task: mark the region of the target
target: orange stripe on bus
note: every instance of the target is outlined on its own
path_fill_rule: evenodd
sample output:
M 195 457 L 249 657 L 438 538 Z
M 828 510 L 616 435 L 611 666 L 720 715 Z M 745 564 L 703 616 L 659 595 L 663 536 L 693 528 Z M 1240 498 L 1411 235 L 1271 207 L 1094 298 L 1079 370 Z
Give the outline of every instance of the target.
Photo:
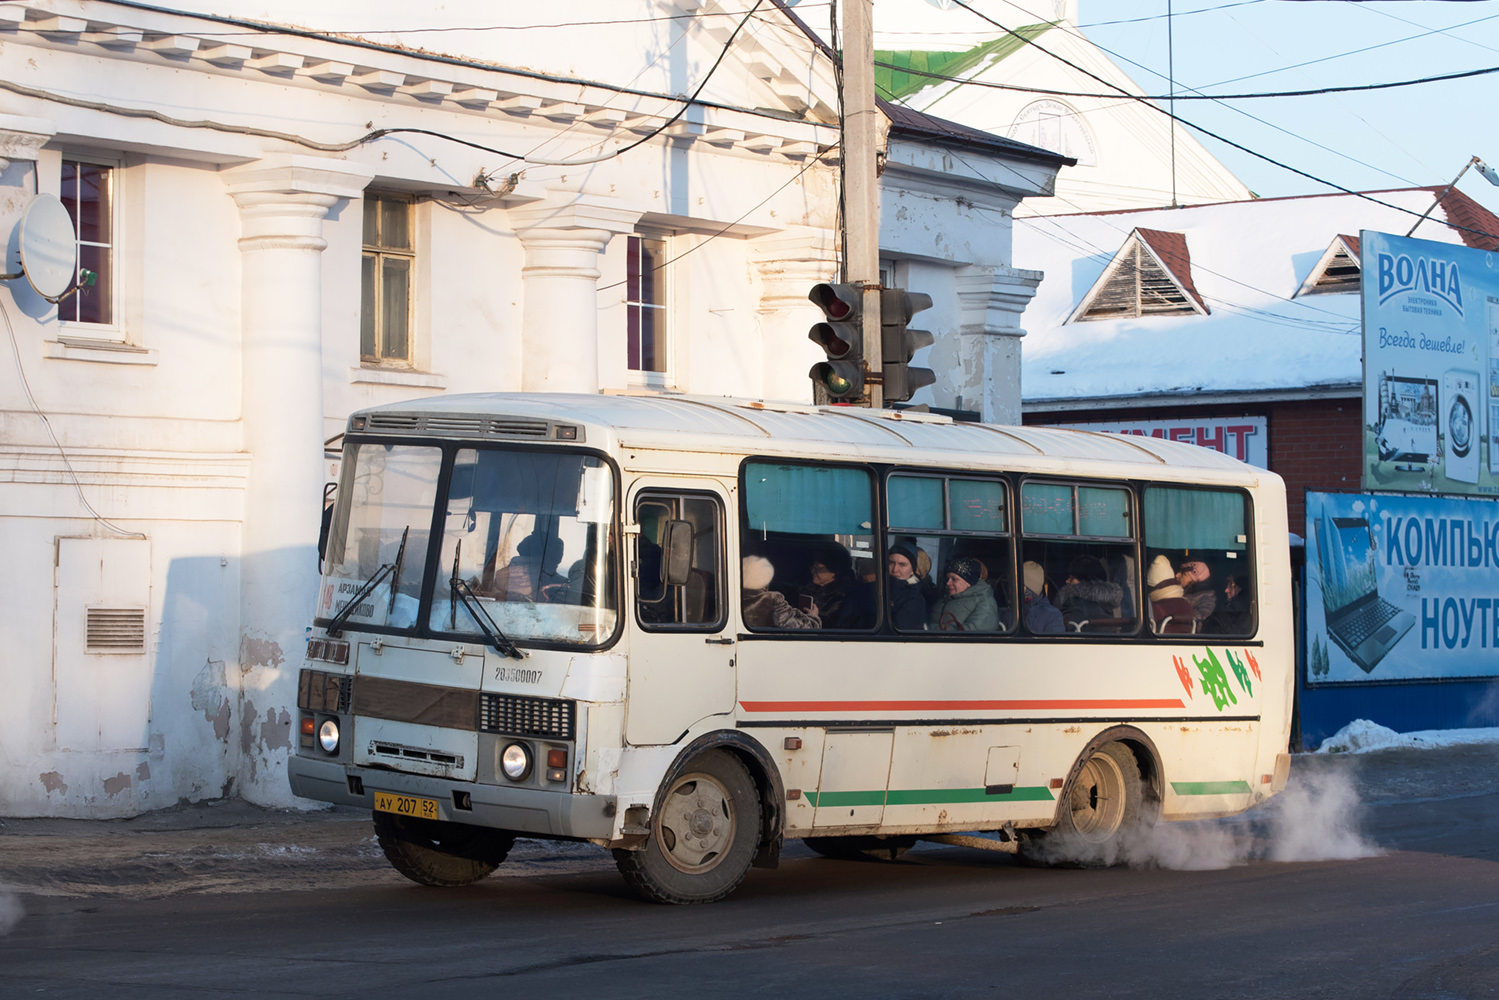
M 1180 709 L 1185 707 L 1181 699 L 1141 699 L 1119 700 L 1097 699 L 1040 699 L 1034 700 L 936 701 L 744 701 L 739 704 L 747 712 L 848 712 L 987 711 L 1150 709 Z

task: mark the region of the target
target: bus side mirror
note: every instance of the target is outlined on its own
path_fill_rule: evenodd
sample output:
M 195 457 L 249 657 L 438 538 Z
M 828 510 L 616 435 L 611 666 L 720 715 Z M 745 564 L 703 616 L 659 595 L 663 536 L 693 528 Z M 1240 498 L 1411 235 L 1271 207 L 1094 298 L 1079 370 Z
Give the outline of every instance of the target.
M 692 566 L 693 525 L 689 522 L 684 520 L 667 521 L 663 539 L 663 583 L 670 586 L 680 586 L 688 582 Z

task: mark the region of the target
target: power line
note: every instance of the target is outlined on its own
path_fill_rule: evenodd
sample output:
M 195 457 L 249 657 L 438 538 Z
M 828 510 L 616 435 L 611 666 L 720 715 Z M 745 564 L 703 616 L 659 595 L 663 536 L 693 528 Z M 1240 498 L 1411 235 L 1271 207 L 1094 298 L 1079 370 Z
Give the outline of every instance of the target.
M 1144 97 L 1130 94 L 1122 88 L 1040 45 L 1033 39 L 1027 38 L 974 9 L 964 0 L 951 0 L 956 4 L 966 9 L 1024 43 L 1032 46 L 1044 54 L 1068 66 L 1152 110 L 1200 133 L 1266 162 L 1333 189 L 1406 214 L 1419 217 L 1421 213 L 1382 201 L 1369 195 L 1321 178 L 1236 142 L 1173 114 Z M 1499 239 L 1499 235 L 1455 224 L 1449 219 L 1446 224 L 1453 229 L 1473 233 L 1489 239 Z M 955 81 L 961 86 L 969 81 Z
M 1313 96 L 1342 93 L 1384 90 L 1474 77 L 1499 73 L 1499 66 L 1398 81 L 1368 84 L 1326 87 L 1293 91 L 1259 92 L 1231 94 L 1217 94 L 1196 93 L 1178 93 L 1174 95 L 1128 95 L 1137 100 L 1160 101 L 1220 101 Z M 1072 91 L 961 78 L 876 60 L 876 66 L 939 81 L 959 83 L 995 89 L 1058 96 L 1103 99 L 1115 98 L 1119 93 L 1107 93 Z M 1042 49 L 1047 54 L 1060 59 L 1052 53 Z M 1115 88 L 1122 94 L 1122 88 Z

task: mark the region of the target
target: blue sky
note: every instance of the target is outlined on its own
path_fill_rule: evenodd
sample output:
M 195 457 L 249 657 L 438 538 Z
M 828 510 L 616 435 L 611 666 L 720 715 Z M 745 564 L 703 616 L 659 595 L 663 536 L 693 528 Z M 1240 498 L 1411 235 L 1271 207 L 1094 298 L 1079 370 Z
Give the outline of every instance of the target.
M 1172 0 L 1172 44 L 1168 50 L 1166 0 L 1079 0 L 1079 21 L 1086 35 L 1099 45 L 1149 93 L 1167 93 L 1168 51 L 1173 53 L 1178 92 L 1195 87 L 1207 94 L 1293 90 L 1383 82 L 1499 66 L 1499 1 L 1409 0 L 1402 2 L 1344 2 L 1328 0 Z M 1321 178 L 1358 190 L 1447 183 L 1474 154 L 1499 167 L 1499 73 L 1469 79 L 1374 92 L 1226 102 L 1177 102 L 1177 115 L 1245 146 Z M 1199 134 L 1201 141 L 1261 197 L 1323 192 L 1330 189 Z M 1458 187 L 1493 210 L 1499 210 L 1499 190 L 1471 170 Z

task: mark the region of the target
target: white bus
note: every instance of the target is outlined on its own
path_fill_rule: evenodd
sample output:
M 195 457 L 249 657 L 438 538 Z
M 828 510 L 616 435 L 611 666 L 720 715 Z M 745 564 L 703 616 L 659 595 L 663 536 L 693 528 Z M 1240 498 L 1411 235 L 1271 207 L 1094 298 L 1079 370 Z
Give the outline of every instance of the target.
M 288 766 L 292 790 L 304 797 L 371 809 L 379 842 L 397 870 L 423 885 L 462 886 L 492 873 L 518 837 L 579 840 L 611 848 L 622 874 L 649 899 L 675 903 L 714 901 L 733 891 L 751 866 L 775 867 L 785 838 L 801 838 L 823 855 L 894 857 L 920 839 L 964 837 L 1041 863 L 1112 864 L 1128 836 L 1154 822 L 1237 814 L 1284 788 L 1288 776 L 1293 650 L 1286 500 L 1280 478 L 1207 449 L 1150 438 L 960 422 L 925 413 L 665 396 L 474 394 L 378 406 L 350 417 L 317 607 L 299 683 L 299 738 Z

